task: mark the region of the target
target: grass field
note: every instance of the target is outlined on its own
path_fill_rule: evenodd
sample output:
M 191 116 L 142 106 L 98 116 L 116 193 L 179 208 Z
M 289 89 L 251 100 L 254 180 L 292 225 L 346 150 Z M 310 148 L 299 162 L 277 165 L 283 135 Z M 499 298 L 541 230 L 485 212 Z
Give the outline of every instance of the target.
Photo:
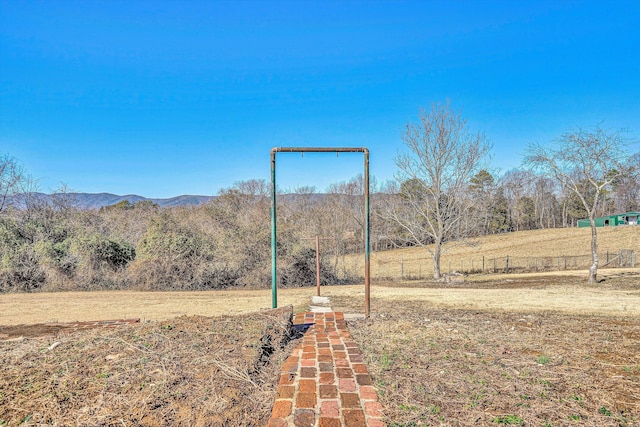
M 373 283 L 371 297 L 400 303 L 406 299 L 428 302 L 436 307 L 532 311 L 555 311 L 573 314 L 587 314 L 640 316 L 640 293 L 635 289 L 618 286 L 637 270 L 610 269 L 601 271 L 602 284 L 585 286 L 582 272 L 572 272 L 536 274 L 490 275 L 475 277 L 465 283 L 446 287 L 423 282 L 395 283 Z M 156 321 L 169 319 L 182 315 L 218 316 L 250 313 L 271 307 L 271 290 L 231 290 L 200 292 L 131 292 L 127 291 L 13 294 L 0 294 L 0 326 L 52 322 L 140 318 L 144 321 Z M 323 295 L 348 298 L 354 302 L 350 309 L 360 313 L 364 311 L 364 285 L 322 287 Z M 293 305 L 295 310 L 302 310 L 308 305 L 309 297 L 315 294 L 315 287 L 278 290 L 278 306 Z M 371 311 L 377 311 L 374 303 Z
M 498 268 L 504 268 L 504 258 L 509 257 L 513 265 L 529 266 L 533 269 L 536 262 L 542 264 L 544 259 L 555 267 L 563 267 L 563 256 L 582 256 L 585 262 L 589 262 L 591 233 L 590 228 L 564 228 L 558 229 L 534 230 L 485 236 L 470 240 L 464 244 L 451 246 L 442 256 L 441 270 L 444 274 L 453 271 L 468 271 L 481 269 L 483 256 L 485 260 L 485 271 L 493 268 L 492 258 L 502 259 L 498 262 Z M 430 277 L 433 273 L 433 266 L 430 256 L 424 248 L 414 247 L 371 253 L 371 276 L 375 279 L 409 277 Z M 610 253 L 612 258 L 621 248 L 634 250 L 640 265 L 640 227 L 609 227 L 598 229 L 599 254 Z M 344 261 L 358 271 L 363 271 L 363 256 L 349 256 Z M 605 259 L 600 259 L 601 266 L 605 263 Z

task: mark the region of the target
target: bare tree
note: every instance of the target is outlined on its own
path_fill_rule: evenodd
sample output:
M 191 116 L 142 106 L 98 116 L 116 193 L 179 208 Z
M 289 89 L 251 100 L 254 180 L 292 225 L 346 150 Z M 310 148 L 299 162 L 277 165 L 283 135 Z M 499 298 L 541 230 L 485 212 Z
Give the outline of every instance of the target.
M 611 189 L 612 184 L 624 177 L 636 176 L 639 171 L 633 160 L 635 157 L 629 155 L 626 149 L 629 142 L 623 135 L 623 131 L 603 129 L 599 126 L 591 130 L 578 128 L 561 136 L 554 148 L 544 147 L 538 144 L 534 144 L 528 147 L 528 153 L 525 159 L 525 164 L 553 176 L 562 186 L 570 191 L 579 199 L 587 213 L 591 224 L 591 244 L 592 264 L 589 270 L 589 283 L 595 283 L 597 279 L 598 259 L 597 235 L 595 221 L 596 213 L 603 194 Z
M 0 214 L 13 202 L 13 196 L 20 192 L 22 184 L 27 178 L 25 175 L 23 168 L 18 162 L 18 161 L 8 155 L 0 155 Z
M 501 177 L 500 184 L 504 190 L 504 194 L 508 202 L 509 216 L 509 220 L 513 231 L 519 231 L 527 229 L 527 224 L 534 220 L 528 217 L 528 213 L 526 207 L 529 203 L 525 202 L 531 199 L 533 192 L 532 184 L 536 177 L 532 172 L 517 169 L 513 169 L 508 171 Z
M 399 155 L 395 160 L 399 170 L 396 178 L 400 184 L 400 203 L 387 211 L 385 215 L 397 223 L 403 231 L 406 239 L 413 244 L 423 247 L 429 252 L 434 264 L 434 278 L 439 279 L 441 275 L 440 266 L 441 255 L 449 244 L 469 236 L 472 221 L 466 221 L 472 207 L 472 201 L 468 193 L 468 186 L 471 178 L 480 168 L 490 149 L 490 145 L 484 135 L 480 133 L 474 134 L 469 131 L 466 121 L 457 112 L 452 111 L 448 103 L 444 105 L 433 104 L 430 113 L 422 109 L 418 123 L 408 123 L 402 137 L 409 151 Z
M 624 177 L 618 182 L 614 184 L 614 191 L 612 196 L 613 200 L 613 207 L 614 213 L 619 212 L 627 212 L 640 210 L 640 182 L 632 177 Z

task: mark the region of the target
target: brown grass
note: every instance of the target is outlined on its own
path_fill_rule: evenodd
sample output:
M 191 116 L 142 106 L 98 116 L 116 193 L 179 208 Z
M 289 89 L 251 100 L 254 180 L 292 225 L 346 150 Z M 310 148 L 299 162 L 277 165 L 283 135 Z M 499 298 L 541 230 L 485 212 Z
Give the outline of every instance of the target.
M 244 314 L 271 307 L 271 292 L 267 290 L 233 290 L 228 291 L 176 292 L 152 292 L 118 291 L 0 294 L 0 325 L 11 325 L 50 322 L 65 322 L 130 318 L 140 318 L 144 320 L 164 320 L 184 315 L 214 316 Z M 278 293 L 279 306 L 292 305 L 299 309 L 307 303 L 310 290 L 307 288 L 282 291 Z
M 397 283 L 375 287 L 371 319 L 349 323 L 349 329 L 363 351 L 380 395 L 389 426 L 487 426 L 505 424 L 535 426 L 640 426 L 640 279 L 640 274 L 609 270 L 602 272 L 603 282 L 589 286 L 580 275 L 513 275 L 481 276 L 472 282 L 444 285 L 427 282 Z M 351 297 L 335 295 L 332 299 L 335 310 L 356 311 L 361 309 L 360 301 Z
M 446 286 L 429 282 L 385 283 L 373 283 L 371 292 L 374 298 L 400 303 L 406 299 L 428 301 L 438 307 L 507 310 L 534 311 L 549 310 L 575 314 L 627 315 L 640 317 L 640 292 L 633 286 L 622 286 L 640 282 L 637 270 L 601 269 L 601 277 L 604 281 L 597 285 L 585 285 L 582 272 L 574 272 L 502 275 L 482 275 L 469 278 L 462 284 Z M 252 313 L 271 306 L 271 290 L 234 290 L 230 291 L 184 292 L 140 292 L 120 291 L 12 294 L 0 294 L 0 326 L 53 322 L 64 322 L 132 318 L 159 321 L 184 315 L 216 316 Z M 364 285 L 322 287 L 322 294 L 333 297 L 346 296 L 353 302 L 349 310 L 362 313 L 364 309 Z M 278 294 L 279 306 L 292 305 L 296 311 L 305 309 L 311 295 L 315 294 L 315 288 L 279 289 Z
M 603 281 L 596 285 L 586 285 L 582 272 L 574 272 L 471 276 L 465 283 L 446 286 L 429 282 L 373 283 L 372 297 L 400 303 L 406 299 L 428 301 L 438 307 L 477 309 L 536 311 L 555 311 L 576 314 L 594 314 L 618 316 L 640 316 L 640 293 L 636 286 L 640 281 L 638 269 L 604 269 L 599 273 Z M 25 324 L 132 318 L 140 318 L 144 321 L 160 321 L 183 315 L 216 316 L 252 313 L 271 306 L 271 290 L 233 290 L 229 291 L 184 292 L 142 292 L 118 291 L 16 294 L 0 294 L 0 335 L 3 326 Z M 346 310 L 363 313 L 364 309 L 364 285 L 322 287 L 322 294 L 332 297 L 348 297 L 352 304 Z M 297 312 L 306 309 L 310 296 L 315 294 L 314 288 L 279 289 L 278 294 L 279 306 L 292 305 Z
M 442 272 L 468 270 L 481 268 L 484 255 L 487 270 L 491 268 L 490 259 L 509 257 L 514 259 L 529 257 L 533 263 L 535 257 L 586 256 L 590 256 L 590 228 L 566 228 L 559 229 L 533 230 L 485 236 L 449 248 L 443 255 L 441 265 Z M 433 274 L 433 265 L 430 257 L 425 248 L 415 247 L 371 253 L 371 274 L 374 279 L 390 277 L 397 278 L 401 273 L 401 263 L 405 277 L 427 277 Z M 598 237 L 599 253 L 617 253 L 621 248 L 634 250 L 640 264 L 640 227 L 622 227 L 598 228 Z M 345 262 L 356 271 L 362 271 L 362 255 L 347 257 Z
M 441 425 L 445 426 L 486 425 L 522 420 L 527 425 L 572 425 L 631 426 L 640 424 L 640 319 L 640 276 L 611 271 L 603 283 L 588 286 L 580 276 L 504 276 L 445 286 L 429 283 L 373 285 L 372 315 L 370 320 L 349 323 L 349 328 L 364 352 L 391 426 Z M 85 331 L 67 335 L 0 342 L 0 424 L 17 425 L 26 419 L 33 424 L 68 425 L 263 425 L 269 412 L 281 363 L 290 349 L 279 347 L 285 329 L 262 316 L 174 317 L 170 307 L 216 310 L 241 310 L 270 303 L 270 291 L 227 291 L 218 293 L 104 293 L 4 295 L 1 301 L 5 308 L 27 307 L 12 304 L 12 297 L 31 298 L 66 296 L 66 307 L 72 312 L 76 295 L 83 297 L 82 304 L 102 304 L 100 311 L 112 306 L 135 318 L 140 307 L 155 307 L 154 315 L 163 318 L 115 330 Z M 362 312 L 363 286 L 323 287 L 322 294 L 331 296 L 335 310 Z M 298 301 L 302 310 L 315 289 L 280 290 L 279 301 Z M 94 312 L 85 319 L 114 318 L 119 311 Z M 273 343 L 274 353 L 265 360 L 264 343 Z M 60 311 L 62 298 L 48 308 Z M 55 341 L 62 343 L 53 350 L 47 350 Z M 34 312 L 46 307 L 34 305 Z M 11 315 L 20 320 L 18 310 Z
M 286 345 L 291 310 L 240 317 L 205 318 L 200 316 L 180 317 L 167 321 L 124 326 L 116 329 L 81 331 L 55 337 L 32 338 L 21 341 L 0 341 L 0 425 L 167 426 L 264 426 L 269 417 L 281 364 L 292 348 Z
M 516 307 L 509 311 L 441 309 L 426 301 L 403 300 L 401 305 L 391 300 L 375 299 L 376 313 L 367 321 L 350 322 L 349 328 L 364 354 L 382 402 L 389 426 L 487 426 L 505 424 L 535 426 L 640 426 L 640 323 L 637 318 L 562 314 L 546 312 L 522 312 Z

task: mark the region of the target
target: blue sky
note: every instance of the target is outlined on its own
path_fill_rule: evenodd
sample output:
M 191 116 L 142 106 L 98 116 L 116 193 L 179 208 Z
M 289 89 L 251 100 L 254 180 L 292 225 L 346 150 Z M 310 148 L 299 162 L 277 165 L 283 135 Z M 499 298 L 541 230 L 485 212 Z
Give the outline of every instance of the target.
M 503 171 L 519 165 L 527 142 L 547 142 L 576 126 L 627 127 L 636 140 L 640 134 L 640 2 L 636 1 L 422 1 L 418 2 L 260 1 L 32 1 L 0 0 L 0 152 L 17 157 L 46 192 L 63 183 L 78 191 L 169 197 L 181 194 L 212 194 L 238 180 L 269 177 L 269 148 L 276 146 L 368 146 L 371 151 L 371 170 L 379 182 L 394 177 L 394 157 L 404 148 L 400 134 L 406 122 L 416 119 L 420 108 L 448 101 L 468 119 L 471 130 L 484 132 L 494 145 L 492 167 Z M 321 191 L 331 182 L 346 180 L 362 171 L 362 155 L 316 155 L 278 154 L 278 182 L 284 188 L 313 184 Z

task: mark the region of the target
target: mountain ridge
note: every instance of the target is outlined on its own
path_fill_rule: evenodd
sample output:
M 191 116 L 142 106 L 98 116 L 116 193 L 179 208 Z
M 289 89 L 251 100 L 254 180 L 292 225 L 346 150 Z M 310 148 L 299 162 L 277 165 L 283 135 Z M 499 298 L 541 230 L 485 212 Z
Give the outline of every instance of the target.
M 97 193 L 83 193 L 77 192 L 48 194 L 39 192 L 32 192 L 30 193 L 8 196 L 8 204 L 21 208 L 25 207 L 29 198 L 34 199 L 47 204 L 56 204 L 54 198 L 59 197 L 66 200 L 69 205 L 88 210 L 101 208 L 114 205 L 126 201 L 132 204 L 140 202 L 149 201 L 162 207 L 197 206 L 205 204 L 217 198 L 219 196 L 187 195 L 181 195 L 168 198 L 149 198 L 135 194 L 119 195 L 105 192 Z M 300 197 L 310 197 L 315 202 L 323 200 L 327 195 L 326 193 L 298 194 L 284 193 L 286 194 L 279 194 L 277 198 L 290 201 Z
M 104 207 L 113 205 L 124 201 L 128 201 L 133 204 L 138 202 L 149 201 L 156 204 L 161 207 L 194 206 L 204 204 L 215 198 L 215 196 L 189 195 L 183 195 L 167 198 L 149 198 L 135 194 L 119 195 L 104 192 L 102 193 L 77 193 L 51 194 L 36 192 L 26 195 L 17 195 L 11 197 L 14 204 L 20 206 L 25 204 L 26 197 L 35 197 L 50 204 L 55 196 L 62 196 L 66 198 L 74 205 L 82 209 L 98 209 Z

